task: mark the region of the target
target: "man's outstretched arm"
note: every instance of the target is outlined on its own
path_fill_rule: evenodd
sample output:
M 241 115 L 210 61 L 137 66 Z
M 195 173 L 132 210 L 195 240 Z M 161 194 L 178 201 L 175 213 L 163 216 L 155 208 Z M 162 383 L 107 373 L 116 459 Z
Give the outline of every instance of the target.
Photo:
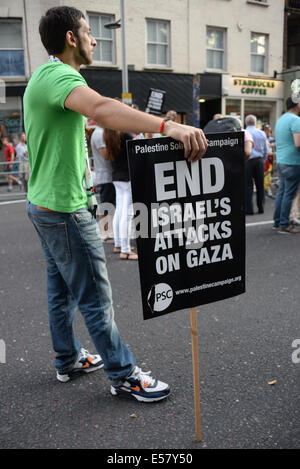
M 118 130 L 136 133 L 144 132 L 151 133 L 158 133 L 162 119 L 147 113 L 138 111 L 114 99 L 104 97 L 90 88 L 85 86 L 79 86 L 72 90 L 64 102 L 66 108 L 77 112 L 96 121 L 100 126 Z M 182 142 L 185 150 L 185 157 L 192 161 L 198 160 L 205 154 L 207 147 L 207 142 L 202 130 L 189 126 L 179 124 L 172 121 L 167 121 L 164 126 L 164 134 Z

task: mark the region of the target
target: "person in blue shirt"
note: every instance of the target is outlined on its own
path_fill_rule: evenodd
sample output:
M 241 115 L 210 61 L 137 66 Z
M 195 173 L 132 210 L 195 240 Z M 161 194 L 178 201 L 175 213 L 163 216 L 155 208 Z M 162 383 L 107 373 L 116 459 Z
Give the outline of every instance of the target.
M 292 233 L 298 233 L 300 230 L 290 224 L 290 216 L 291 206 L 298 189 L 300 182 L 300 103 L 294 103 L 290 97 L 286 101 L 287 112 L 282 115 L 276 123 L 275 128 L 276 154 L 276 159 L 280 182 L 275 201 L 274 220 L 274 229 L 277 229 L 279 233 L 289 234 Z
M 246 189 L 246 215 L 250 215 L 254 214 L 253 205 L 253 180 L 256 187 L 256 201 L 258 209 L 258 213 L 264 213 L 264 170 L 265 160 L 267 157 L 269 149 L 267 139 L 265 133 L 256 127 L 257 120 L 255 115 L 249 115 L 245 117 L 246 130 L 252 135 L 254 142 L 254 146 L 251 154 L 245 165 Z

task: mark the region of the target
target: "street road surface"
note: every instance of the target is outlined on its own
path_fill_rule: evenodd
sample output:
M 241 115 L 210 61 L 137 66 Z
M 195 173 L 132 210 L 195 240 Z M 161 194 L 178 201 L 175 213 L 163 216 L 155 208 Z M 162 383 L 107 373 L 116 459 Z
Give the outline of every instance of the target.
M 106 245 L 108 269 L 112 285 L 116 320 L 122 337 L 137 357 L 137 362 L 145 371 L 152 370 L 153 376 L 170 383 L 174 393 L 166 400 L 152 405 L 111 396 L 107 379 L 103 370 L 79 378 L 64 385 L 57 381 L 53 367 L 54 358 L 48 326 L 45 284 L 46 280 L 45 264 L 38 239 L 26 215 L 24 202 L 0 205 L 0 338 L 6 347 L 5 363 L 0 363 L 0 448 L 76 448 L 129 449 L 262 448 L 300 448 L 300 363 L 294 363 L 291 356 L 300 357 L 293 345 L 300 336 L 300 290 L 299 286 L 300 248 L 300 235 L 280 235 L 271 229 L 272 200 L 268 199 L 266 214 L 247 217 L 247 292 L 241 296 L 197 308 L 199 346 L 202 434 L 202 443 L 195 443 L 192 363 L 189 311 L 185 310 L 147 321 L 142 319 L 137 262 L 121 261 L 112 251 L 112 245 Z M 76 331 L 85 348 L 95 351 L 79 313 L 76 319 Z

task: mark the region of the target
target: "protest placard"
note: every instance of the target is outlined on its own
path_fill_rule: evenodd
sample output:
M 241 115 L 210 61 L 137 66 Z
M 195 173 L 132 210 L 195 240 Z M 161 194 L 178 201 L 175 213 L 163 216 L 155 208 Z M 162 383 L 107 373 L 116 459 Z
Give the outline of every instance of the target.
M 156 89 L 150 88 L 148 97 L 145 111 L 152 114 L 161 115 L 166 94 L 167 93 L 163 90 Z
M 137 242 L 139 257 L 139 267 L 144 320 L 175 311 L 208 303 L 238 295 L 245 291 L 245 241 L 243 132 L 208 135 L 208 149 L 204 158 L 191 164 L 184 158 L 183 144 L 166 137 L 151 139 L 128 141 L 128 152 L 134 204 L 140 204 L 142 213 L 136 213 L 135 222 L 138 233 Z
M 133 200 L 136 209 L 135 226 L 139 258 L 139 268 L 144 319 L 149 319 L 189 307 L 192 349 L 196 441 L 200 442 L 202 438 L 200 406 L 200 392 L 197 321 L 196 306 L 228 298 L 245 292 L 245 223 L 244 200 L 244 132 L 207 135 L 208 149 L 205 155 L 200 161 L 189 163 L 184 157 L 184 149 L 183 144 L 167 137 L 129 141 L 127 145 L 132 188 Z

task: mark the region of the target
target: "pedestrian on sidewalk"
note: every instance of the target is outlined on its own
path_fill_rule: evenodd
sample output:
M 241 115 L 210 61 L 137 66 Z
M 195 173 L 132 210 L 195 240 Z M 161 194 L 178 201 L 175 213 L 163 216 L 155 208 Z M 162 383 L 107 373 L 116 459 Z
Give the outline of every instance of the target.
M 88 209 L 88 199 L 83 187 L 85 171 L 85 147 L 84 116 L 89 117 L 101 126 L 137 134 L 141 132 L 163 132 L 167 136 L 183 142 L 186 156 L 191 162 L 197 160 L 205 154 L 207 143 L 203 132 L 199 129 L 178 124 L 134 109 L 113 99 L 104 97 L 89 87 L 79 72 L 81 65 L 90 65 L 96 43 L 83 13 L 74 8 L 64 6 L 50 9 L 41 19 L 39 29 L 42 42 L 49 55 L 49 61 L 35 70 L 27 86 L 24 97 L 24 117 L 31 173 L 28 186 L 28 214 L 40 238 L 47 265 L 47 285 L 49 316 L 53 345 L 56 354 L 55 366 L 59 381 L 68 381 L 73 374 L 79 371 L 90 372 L 103 366 L 111 385 L 111 394 L 125 393 L 145 402 L 150 402 L 166 398 L 170 392 L 169 385 L 153 378 L 136 366 L 135 357 L 122 340 L 114 320 L 111 289 L 107 273 L 105 255 L 98 224 Z M 85 351 L 75 336 L 73 326 L 76 306 L 78 306 L 97 351 L 95 356 Z
M 97 126 L 94 130 L 91 137 L 91 144 L 95 173 L 95 178 L 94 182 L 95 188 L 95 192 L 99 195 L 100 201 L 99 212 L 100 228 L 102 239 L 102 241 L 109 243 L 113 243 L 113 218 L 115 210 L 116 199 L 115 190 L 112 180 L 112 162 L 108 160 L 106 148 L 103 136 L 104 131 L 101 127 Z
M 259 214 L 264 213 L 264 173 L 265 161 L 268 155 L 269 149 L 266 136 L 264 132 L 257 128 L 257 118 L 253 115 L 248 115 L 245 119 L 246 129 L 252 136 L 254 144 L 251 154 L 245 165 L 245 174 L 246 180 L 245 184 L 246 194 L 246 205 L 245 210 L 247 215 L 254 215 L 253 202 L 253 183 L 255 183 L 256 189 L 256 202 Z
M 299 229 L 290 224 L 290 215 L 292 203 L 297 193 L 300 182 L 300 116 L 300 103 L 294 103 L 290 96 L 286 101 L 286 106 L 287 110 L 277 121 L 275 127 L 276 155 L 277 167 L 279 175 L 280 181 L 275 200 L 274 221 L 274 227 L 279 233 L 286 234 L 294 234 L 299 232 Z
M 15 151 L 13 145 L 9 142 L 9 138 L 6 136 L 2 138 L 2 141 L 5 160 L 6 162 L 5 171 L 8 175 L 8 187 L 7 189 L 10 193 L 13 189 L 13 181 L 17 184 L 20 189 L 22 189 L 22 184 L 20 180 L 12 174 L 15 174 L 14 170 L 15 164 Z
M 132 195 L 129 171 L 126 147 L 126 142 L 133 139 L 132 135 L 127 133 L 105 128 L 104 133 L 104 139 L 106 146 L 108 158 L 112 161 L 112 178 L 116 194 L 116 209 L 113 221 L 114 241 L 114 252 L 119 254 L 121 260 L 138 260 L 138 255 L 132 251 L 131 243 L 131 232 L 133 215 Z
M 176 122 L 177 118 L 177 112 L 174 110 L 170 110 L 166 113 L 166 117 L 175 122 Z
M 15 148 L 15 153 L 16 153 L 19 164 L 19 169 L 20 179 L 24 190 L 27 194 L 27 188 L 29 176 L 29 169 L 28 154 L 26 141 L 26 137 L 25 132 L 21 133 L 19 137 L 19 141 Z
M 238 117 L 225 117 L 220 113 L 215 113 L 212 120 L 207 123 L 203 130 L 205 134 L 208 133 L 215 133 L 243 131 L 244 133 L 244 151 L 245 161 L 247 161 L 251 154 L 254 146 L 254 141 L 251 134 L 247 131 L 242 128 L 242 123 Z

